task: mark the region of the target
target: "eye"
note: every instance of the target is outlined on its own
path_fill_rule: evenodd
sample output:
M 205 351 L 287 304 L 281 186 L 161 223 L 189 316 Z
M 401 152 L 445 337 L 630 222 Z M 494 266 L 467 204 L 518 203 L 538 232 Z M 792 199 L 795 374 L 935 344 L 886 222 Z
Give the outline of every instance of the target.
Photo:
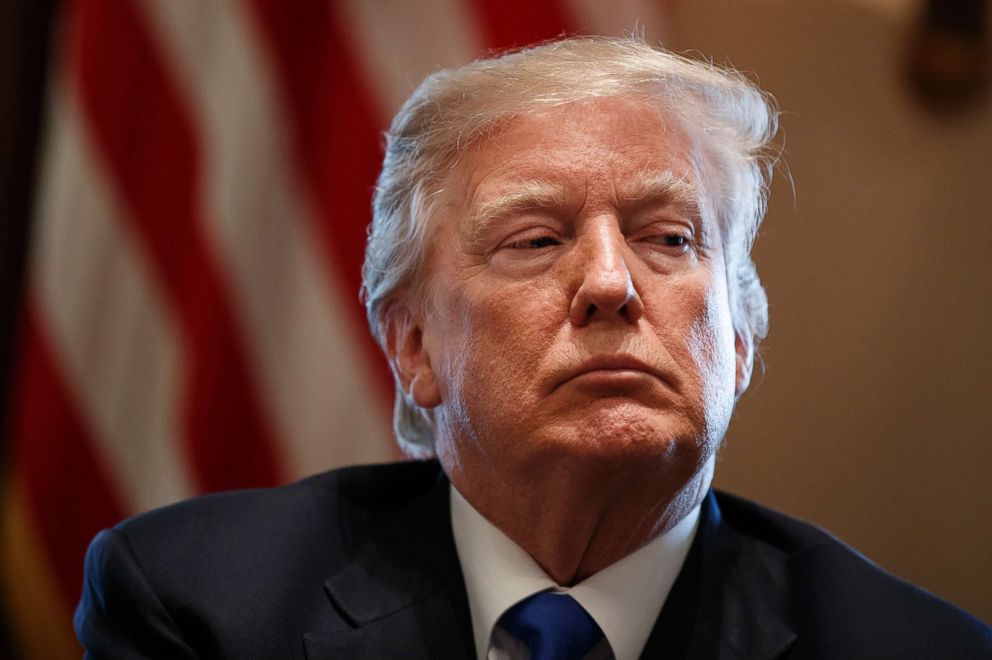
M 567 239 L 550 227 L 530 227 L 506 237 L 490 255 L 489 263 L 495 272 L 503 276 L 518 277 L 532 276 L 542 272 L 554 262 Z
M 551 236 L 539 236 L 535 237 L 519 239 L 504 246 L 511 249 L 528 250 L 534 250 L 559 245 L 560 241 Z
M 639 240 L 653 246 L 656 246 L 665 252 L 672 254 L 679 255 L 686 253 L 692 245 L 692 236 L 685 231 L 677 230 L 664 230 L 656 233 L 652 233 L 645 236 Z

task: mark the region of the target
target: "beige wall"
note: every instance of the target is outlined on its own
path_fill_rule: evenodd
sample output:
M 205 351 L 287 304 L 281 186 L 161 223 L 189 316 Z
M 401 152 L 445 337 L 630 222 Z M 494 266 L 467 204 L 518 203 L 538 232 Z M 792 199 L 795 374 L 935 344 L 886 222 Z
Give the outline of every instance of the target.
M 907 29 L 884 12 L 845 2 L 777 2 L 769 0 L 684 0 L 673 46 L 691 48 L 755 74 L 779 99 L 796 197 L 780 173 L 755 255 L 771 300 L 772 330 L 764 349 L 767 372 L 740 404 L 717 472 L 718 485 L 823 525 L 885 567 L 992 622 L 992 284 L 992 103 L 953 119 L 930 117 L 905 93 L 900 76 Z

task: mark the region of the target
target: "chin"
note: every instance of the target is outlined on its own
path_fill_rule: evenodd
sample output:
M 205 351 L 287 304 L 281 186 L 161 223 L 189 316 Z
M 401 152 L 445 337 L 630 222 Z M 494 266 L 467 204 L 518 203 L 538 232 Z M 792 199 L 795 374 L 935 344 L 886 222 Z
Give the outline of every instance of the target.
M 589 459 L 604 467 L 613 466 L 627 470 L 652 470 L 663 469 L 691 473 L 698 469 L 712 454 L 708 434 L 699 422 L 674 411 L 661 411 L 631 404 L 590 411 L 561 437 L 559 451 L 580 459 Z

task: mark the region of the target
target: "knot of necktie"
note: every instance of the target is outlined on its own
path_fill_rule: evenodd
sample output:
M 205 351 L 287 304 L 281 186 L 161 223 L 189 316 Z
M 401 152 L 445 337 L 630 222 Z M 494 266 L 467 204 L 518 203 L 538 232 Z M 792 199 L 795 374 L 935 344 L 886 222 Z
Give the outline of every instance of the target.
M 604 638 L 604 634 L 598 625 L 580 604 L 569 595 L 550 592 L 541 592 L 519 602 L 504 613 L 500 620 L 502 627 L 513 636 L 527 644 L 531 654 L 531 660 L 579 660 Z

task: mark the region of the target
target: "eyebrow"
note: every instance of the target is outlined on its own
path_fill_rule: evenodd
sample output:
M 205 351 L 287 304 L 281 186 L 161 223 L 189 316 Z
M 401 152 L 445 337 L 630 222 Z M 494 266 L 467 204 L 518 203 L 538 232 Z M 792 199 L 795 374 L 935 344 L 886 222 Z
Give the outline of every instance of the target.
M 481 242 L 492 226 L 507 218 L 520 213 L 542 209 L 561 208 L 568 202 L 563 186 L 540 179 L 527 179 L 512 182 L 513 189 L 491 197 L 473 206 L 467 218 L 469 230 L 468 238 L 471 245 Z
M 473 205 L 467 217 L 467 240 L 470 245 L 480 245 L 493 226 L 516 214 L 543 209 L 562 209 L 568 202 L 564 186 L 542 179 L 523 179 L 512 182 L 512 189 Z M 652 206 L 673 205 L 680 209 L 697 225 L 702 221 L 698 187 L 684 174 L 680 175 L 668 170 L 658 171 L 644 171 L 636 175 L 634 183 L 624 190 L 620 205 L 625 214 L 638 212 Z
M 679 175 L 668 169 L 658 172 L 642 172 L 628 190 L 624 190 L 624 200 L 622 204 L 628 212 L 642 210 L 646 207 L 658 205 L 673 205 L 684 211 L 693 220 L 698 222 L 702 218 L 699 187 L 684 174 Z

